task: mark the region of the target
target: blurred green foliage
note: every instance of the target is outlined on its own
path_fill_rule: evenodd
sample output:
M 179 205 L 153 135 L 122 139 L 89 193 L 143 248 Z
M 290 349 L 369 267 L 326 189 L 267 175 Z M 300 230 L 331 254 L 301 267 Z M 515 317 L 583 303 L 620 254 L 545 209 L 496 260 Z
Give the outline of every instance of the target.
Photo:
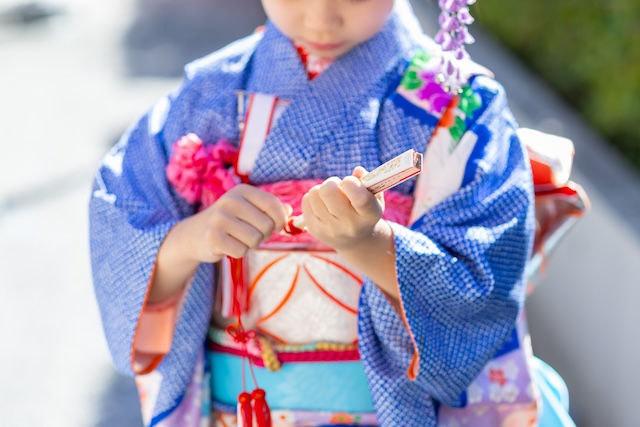
M 572 104 L 640 170 L 640 0 L 482 0 L 473 5 L 472 12 L 479 22 L 499 38 Z

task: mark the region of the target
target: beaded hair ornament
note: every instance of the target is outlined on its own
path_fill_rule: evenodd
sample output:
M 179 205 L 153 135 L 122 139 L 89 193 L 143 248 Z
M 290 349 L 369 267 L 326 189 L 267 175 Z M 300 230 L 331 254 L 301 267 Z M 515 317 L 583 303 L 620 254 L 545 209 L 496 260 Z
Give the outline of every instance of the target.
M 441 10 L 439 17 L 439 22 L 440 28 L 434 39 L 441 47 L 444 53 L 442 60 L 442 74 L 438 77 L 444 89 L 448 92 L 459 92 L 463 82 L 458 62 L 469 57 L 464 45 L 474 43 L 475 39 L 469 32 L 467 26 L 474 22 L 474 18 L 471 15 L 468 6 L 474 4 L 477 0 L 439 0 L 439 6 Z

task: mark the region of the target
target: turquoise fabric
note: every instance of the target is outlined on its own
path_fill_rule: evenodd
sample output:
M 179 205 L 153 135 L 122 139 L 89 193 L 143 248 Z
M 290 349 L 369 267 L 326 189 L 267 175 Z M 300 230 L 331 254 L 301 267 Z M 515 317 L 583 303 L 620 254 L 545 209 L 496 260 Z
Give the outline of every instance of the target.
M 560 376 L 553 368 L 543 361 L 534 357 L 531 363 L 532 371 L 532 377 L 539 389 L 542 397 L 542 403 L 539 426 L 542 427 L 576 427 L 569 414 L 569 400 L 568 389 L 564 381 Z
M 370 413 L 375 412 L 365 373 L 361 361 L 350 361 L 346 362 L 315 362 L 285 363 L 278 372 L 271 372 L 264 368 L 254 366 L 254 371 L 259 387 L 267 390 L 269 406 L 273 409 L 300 410 L 331 412 Z M 208 352 L 207 356 L 211 370 L 211 383 L 212 399 L 216 402 L 232 406 L 236 406 L 238 394 L 242 391 L 242 357 L 222 353 Z M 245 376 L 249 393 L 254 387 L 248 366 L 245 360 Z

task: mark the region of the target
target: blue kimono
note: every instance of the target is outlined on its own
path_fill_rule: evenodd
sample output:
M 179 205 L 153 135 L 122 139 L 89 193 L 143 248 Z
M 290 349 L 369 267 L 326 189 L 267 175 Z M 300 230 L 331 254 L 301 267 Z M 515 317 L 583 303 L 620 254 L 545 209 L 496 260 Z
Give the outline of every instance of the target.
M 106 157 L 95 179 L 90 204 L 91 254 L 94 284 L 109 347 L 118 371 L 131 376 L 132 342 L 160 244 L 173 225 L 194 212 L 194 207 L 181 198 L 167 182 L 165 171 L 173 142 L 188 133 L 195 133 L 204 141 L 226 140 L 238 144 L 237 90 L 272 94 L 292 101 L 269 134 L 250 176 L 253 184 L 348 175 L 357 164 L 369 170 L 411 148 L 423 153 L 440 119 L 412 106 L 395 92 L 412 58 L 418 50 L 437 54 L 437 49 L 426 36 L 404 0 L 400 0 L 386 26 L 374 37 L 341 57 L 317 78 L 310 82 L 293 44 L 269 22 L 264 33 L 252 35 L 187 66 L 184 83 L 177 92 L 160 100 L 142 119 L 132 126 Z M 397 276 L 406 323 L 375 284 L 365 278 L 358 311 L 359 348 L 379 422 L 385 426 L 436 426 L 438 405 L 463 406 L 466 388 L 511 335 L 524 299 L 523 276 L 532 241 L 533 223 L 531 172 L 502 88 L 488 77 L 478 76 L 469 80 L 469 89 L 480 105 L 463 119 L 465 134 L 473 133 L 475 143 L 465 163 L 459 189 L 423 214 L 409 228 L 394 224 Z M 153 425 L 179 405 L 204 344 L 211 313 L 215 266 L 203 263 L 195 273 L 176 326 L 172 348 L 157 369 L 164 378 L 152 415 Z M 407 181 L 395 189 L 412 195 L 415 181 Z

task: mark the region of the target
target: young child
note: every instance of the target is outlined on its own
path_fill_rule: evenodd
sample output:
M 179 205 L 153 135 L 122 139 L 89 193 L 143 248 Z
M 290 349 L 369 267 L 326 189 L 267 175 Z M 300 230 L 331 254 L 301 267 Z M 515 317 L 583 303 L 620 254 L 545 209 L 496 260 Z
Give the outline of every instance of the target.
M 92 265 L 96 292 L 110 349 L 119 371 L 136 376 L 145 424 L 167 426 L 268 426 L 375 425 L 390 426 L 495 425 L 538 422 L 539 392 L 517 388 L 518 381 L 531 385 L 522 317 L 526 266 L 530 256 L 535 227 L 531 169 L 501 87 L 465 58 L 461 43 L 469 40 L 467 1 L 444 1 L 440 39 L 460 61 L 449 58 L 423 33 L 406 0 L 262 0 L 269 21 L 263 30 L 187 66 L 182 88 L 161 100 L 123 136 L 106 158 L 95 179 L 90 205 Z M 377 196 L 369 192 L 358 178 L 409 149 L 425 152 L 425 173 Z M 308 232 L 296 235 L 282 233 L 291 217 L 303 213 Z

